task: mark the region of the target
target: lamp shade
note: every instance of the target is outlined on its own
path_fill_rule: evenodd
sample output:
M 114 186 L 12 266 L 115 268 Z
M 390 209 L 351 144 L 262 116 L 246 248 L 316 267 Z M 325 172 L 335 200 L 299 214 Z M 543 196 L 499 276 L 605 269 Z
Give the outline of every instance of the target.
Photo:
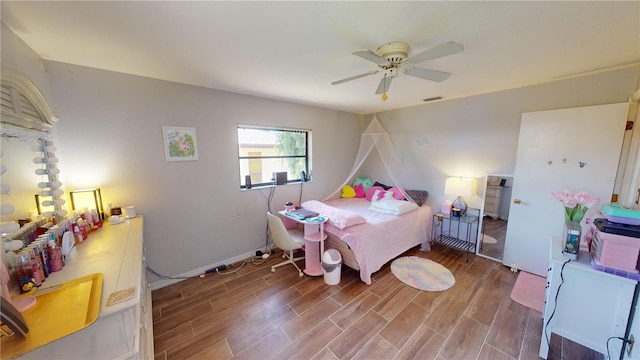
M 70 191 L 70 198 L 71 202 L 72 210 L 76 210 L 86 208 L 90 210 L 94 208 L 100 217 L 100 221 L 104 219 L 104 209 L 103 211 L 101 192 L 100 188 L 93 188 L 91 189 L 87 189 Z
M 455 177 L 451 177 L 446 180 L 445 187 L 445 194 L 457 196 L 468 197 L 475 195 L 476 189 L 476 183 L 475 179 L 471 178 Z

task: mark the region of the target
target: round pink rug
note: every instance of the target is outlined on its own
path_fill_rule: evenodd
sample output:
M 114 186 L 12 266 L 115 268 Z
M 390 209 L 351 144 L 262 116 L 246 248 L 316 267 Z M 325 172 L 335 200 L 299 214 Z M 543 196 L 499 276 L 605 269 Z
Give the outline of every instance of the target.
M 392 272 L 399 280 L 408 285 L 421 290 L 430 291 L 442 291 L 452 287 L 455 283 L 455 279 L 452 273 L 445 267 L 433 261 L 415 256 L 408 256 L 399 258 L 393 261 L 390 267 Z

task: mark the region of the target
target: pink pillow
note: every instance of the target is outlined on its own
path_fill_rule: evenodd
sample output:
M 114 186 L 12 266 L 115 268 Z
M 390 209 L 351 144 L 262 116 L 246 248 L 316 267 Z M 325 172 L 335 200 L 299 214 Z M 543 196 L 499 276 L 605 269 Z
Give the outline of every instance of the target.
M 384 188 L 380 186 L 371 186 L 366 192 L 365 196 L 368 201 L 371 201 L 377 189 L 378 190 L 384 191 Z
M 356 193 L 356 197 L 359 198 L 363 198 L 365 197 L 364 186 L 361 182 L 360 184 L 358 184 L 353 187 Z
M 399 188 L 395 187 L 393 187 L 388 190 L 389 191 L 393 194 L 393 197 L 398 200 L 404 200 L 404 196 Z

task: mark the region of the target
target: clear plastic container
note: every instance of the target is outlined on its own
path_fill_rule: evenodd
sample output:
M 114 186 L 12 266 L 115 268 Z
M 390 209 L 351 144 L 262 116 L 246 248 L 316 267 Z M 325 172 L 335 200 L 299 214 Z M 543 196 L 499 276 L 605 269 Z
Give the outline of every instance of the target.
M 35 281 L 32 262 L 30 255 L 26 252 L 21 252 L 15 255 L 15 271 L 19 287 L 21 293 L 29 292 L 35 285 Z

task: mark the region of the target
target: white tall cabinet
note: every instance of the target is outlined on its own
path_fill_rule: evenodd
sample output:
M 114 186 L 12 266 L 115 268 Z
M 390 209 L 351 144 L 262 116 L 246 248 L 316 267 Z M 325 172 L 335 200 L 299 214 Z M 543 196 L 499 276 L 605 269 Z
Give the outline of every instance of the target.
M 136 217 L 115 225 L 106 224 L 103 228 L 91 233 L 86 241 L 77 246 L 78 254 L 66 264 L 62 271 L 51 274 L 46 281 L 46 287 L 95 273 L 103 273 L 103 284 L 100 311 L 98 319 L 86 328 L 22 355 L 19 359 L 152 359 L 154 355 L 151 298 L 151 289 L 145 278 L 145 269 L 143 261 L 143 217 Z M 120 291 L 127 293 L 124 300 L 111 305 L 106 305 L 110 295 Z

